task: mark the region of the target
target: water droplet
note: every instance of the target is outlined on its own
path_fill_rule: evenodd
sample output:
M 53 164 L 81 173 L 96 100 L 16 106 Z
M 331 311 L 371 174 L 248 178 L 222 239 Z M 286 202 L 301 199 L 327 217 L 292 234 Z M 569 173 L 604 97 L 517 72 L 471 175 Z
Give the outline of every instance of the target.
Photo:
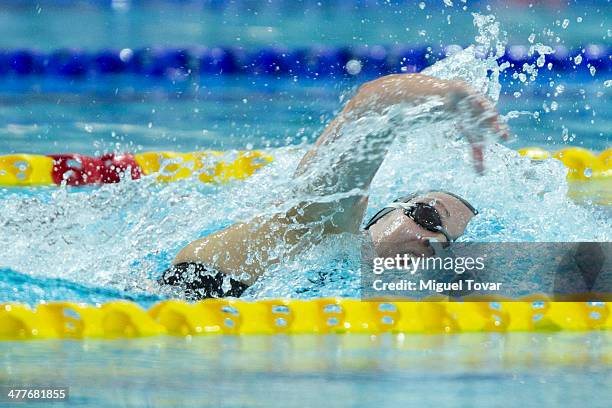
M 582 61 L 582 56 L 580 55 L 576 55 L 578 56 L 574 57 L 574 61 L 575 65 L 580 65 Z
M 607 87 L 611 87 L 612 85 L 612 80 L 607 80 L 604 82 L 604 86 Z
M 361 61 L 354 59 L 347 61 L 346 67 L 345 67 L 347 72 L 351 75 L 356 75 L 360 73 L 362 68 L 362 64 Z
M 119 54 L 120 59 L 124 62 L 126 62 L 132 58 L 133 54 L 133 53 L 132 49 L 126 48 L 125 48 L 121 50 Z
M 595 76 L 596 72 L 596 68 L 594 66 L 590 66 L 589 70 L 591 75 L 594 76 Z
M 584 172 L 584 176 L 588 178 L 591 178 L 593 173 L 591 168 L 585 168 L 583 174 Z
M 568 27 L 570 22 L 569 19 L 564 19 L 562 23 L 562 28 L 565 29 Z
M 222 287 L 223 291 L 225 292 L 229 292 L 232 288 L 231 279 L 230 277 L 226 275 L 223 280 Z
M 533 33 L 529 35 L 528 39 L 529 43 L 533 43 L 535 39 L 535 37 L 536 37 L 534 33 Z
M 419 8 L 422 10 L 425 9 L 426 5 L 424 2 L 420 2 L 419 4 Z
M 558 95 L 562 94 L 565 90 L 565 86 L 563 84 L 559 84 L 555 89 L 555 90 L 557 94 Z

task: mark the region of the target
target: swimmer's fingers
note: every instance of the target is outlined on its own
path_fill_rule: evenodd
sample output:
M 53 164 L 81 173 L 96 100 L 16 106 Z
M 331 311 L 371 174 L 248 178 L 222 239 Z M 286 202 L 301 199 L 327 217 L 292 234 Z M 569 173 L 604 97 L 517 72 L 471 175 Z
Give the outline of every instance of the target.
M 472 150 L 472 156 L 475 169 L 478 174 L 482 174 L 484 171 L 484 157 L 483 146 L 479 144 L 474 144 L 471 146 Z
M 484 171 L 484 150 L 485 140 L 481 132 L 475 132 L 471 126 L 466 127 L 461 124 L 458 124 L 457 128 L 460 133 L 464 136 L 471 145 L 471 149 L 473 164 L 477 173 L 481 175 Z
M 487 128 L 495 134 L 501 140 L 506 142 L 509 138 L 509 131 L 505 122 L 503 122 L 495 108 L 488 98 L 478 94 L 472 94 L 467 99 L 470 106 L 470 110 L 475 120 L 475 126 L 482 128 Z
M 457 115 L 457 127 L 462 136 L 470 143 L 473 163 L 477 173 L 482 174 L 484 170 L 484 147 L 490 140 L 488 137 L 491 133 L 501 140 L 508 140 L 509 134 L 506 124 L 502 121 L 493 104 L 488 98 L 472 89 L 468 84 L 461 82 L 455 82 L 451 91 L 447 94 L 447 99 L 451 112 Z
M 473 90 L 466 85 L 459 83 L 455 89 L 448 94 L 448 100 L 451 110 L 456 112 L 460 115 L 465 128 L 469 127 L 474 129 L 474 138 L 477 133 L 485 130 L 491 132 L 504 141 L 508 140 L 509 136 L 509 132 L 507 126 L 502 120 L 489 99 Z

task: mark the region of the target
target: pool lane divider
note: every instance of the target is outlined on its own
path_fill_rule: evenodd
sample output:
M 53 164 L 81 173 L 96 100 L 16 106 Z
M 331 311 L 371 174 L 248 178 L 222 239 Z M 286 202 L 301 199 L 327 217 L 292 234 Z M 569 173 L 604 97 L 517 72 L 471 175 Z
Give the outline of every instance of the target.
M 88 51 L 77 49 L 61 49 L 44 52 L 31 49 L 0 50 L 0 77 L 49 76 L 75 78 L 79 77 L 130 74 L 144 77 L 178 79 L 185 76 L 198 75 L 247 75 L 302 76 L 318 78 L 352 76 L 362 73 L 375 76 L 404 72 L 418 72 L 439 60 L 462 49 L 462 45 L 453 44 L 445 46 L 354 46 L 322 46 L 295 48 L 271 47 L 249 50 L 236 47 L 202 47 L 180 48 L 149 47 L 136 49 L 129 48 Z M 604 44 L 587 44 L 570 49 L 559 45 L 553 47 L 553 53 L 546 56 L 544 67 L 559 72 L 612 70 L 612 47 Z M 512 70 L 521 71 L 524 64 L 538 64 L 539 54 L 530 45 L 509 45 L 499 62 L 508 62 Z
M 144 337 L 162 335 L 185 336 L 203 335 L 348 334 L 352 333 L 373 335 L 387 333 L 447 334 L 473 332 L 542 332 L 612 330 L 612 316 L 609 304 L 604 302 L 554 302 L 537 295 L 516 302 L 503 300 L 454 302 L 430 301 L 411 302 L 375 301 L 361 301 L 357 299 L 329 298 L 302 300 L 273 300 L 243 301 L 235 299 L 209 299 L 193 303 L 176 300 L 162 301 L 145 310 L 135 303 L 123 301 L 115 301 L 96 306 L 69 302 L 42 303 L 33 308 L 26 305 L 10 303 L 0 304 L 0 340 L 67 339 L 107 339 Z
M 152 174 L 158 181 L 164 183 L 194 177 L 204 183 L 216 183 L 244 179 L 254 174 L 257 170 L 273 161 L 273 156 L 260 150 L 226 152 L 209 150 L 200 152 L 180 153 L 167 151 L 132 154 L 127 153 L 119 154 L 110 153 L 95 157 L 72 153 L 47 155 L 15 154 L 0 156 L 0 187 L 51 186 L 80 186 L 116 183 L 126 179 L 136 180 Z M 568 179 L 578 181 L 601 180 L 612 180 L 612 149 L 608 149 L 599 154 L 577 147 L 565 148 L 554 153 L 535 147 L 519 149 L 520 154 L 534 160 L 543 160 L 551 157 L 560 160 L 568 169 Z
M 67 185 L 72 186 L 81 186 L 117 183 L 124 179 L 136 180 L 153 173 L 159 182 L 170 182 L 194 176 L 200 181 L 206 183 L 243 179 L 249 177 L 258 169 L 272 161 L 272 157 L 261 151 L 241 151 L 225 152 L 207 151 L 187 153 L 167 152 L 150 152 L 135 154 L 116 154 L 110 153 L 95 157 L 77 154 L 34 155 L 28 154 L 16 154 L 0 156 L 0 186 L 10 187 Z
M 568 180 L 575 181 L 586 181 L 602 179 L 608 179 L 612 184 L 612 148 L 607 149 L 598 154 L 586 149 L 578 147 L 570 147 L 559 150 L 553 153 L 541 148 L 535 147 L 518 149 L 519 154 L 537 161 L 553 158 L 561 161 L 568 170 L 567 176 Z

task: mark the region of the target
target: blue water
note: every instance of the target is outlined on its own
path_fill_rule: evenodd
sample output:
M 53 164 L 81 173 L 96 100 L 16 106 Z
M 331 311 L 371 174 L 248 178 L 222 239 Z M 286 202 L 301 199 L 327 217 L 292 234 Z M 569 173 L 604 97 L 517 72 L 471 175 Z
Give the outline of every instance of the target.
M 585 407 L 596 408 L 608 406 L 611 372 L 606 360 L 611 348 L 607 333 L 585 333 L 534 334 L 516 333 L 501 336 L 493 334 L 382 336 L 308 336 L 242 337 L 207 336 L 184 339 L 160 338 L 124 341 L 52 341 L 20 343 L 3 343 L 3 367 L 11 380 L 3 379 L 8 386 L 19 384 L 69 386 L 69 406 L 82 407 L 100 406 L 127 407 L 364 407 L 430 406 L 441 407 Z
M 107 1 L 7 0 L 0 6 L 0 48 L 28 47 L 46 50 L 65 47 L 92 49 L 108 47 L 176 46 L 202 45 L 283 46 L 391 44 L 469 44 L 473 42 L 472 19 L 471 12 L 492 13 L 502 18 L 510 44 L 526 44 L 531 33 L 546 37 L 545 30 L 553 31 L 550 39 L 568 47 L 590 43 L 611 42 L 609 4 L 605 0 L 593 1 L 544 2 L 468 1 L 456 0 L 451 8 L 441 1 L 427 0 L 374 1 L 370 0 L 294 1 L 239 0 L 235 1 Z M 222 7 L 206 7 L 212 3 Z M 563 28 L 565 18 L 569 23 Z M 114 2 L 116 7 L 107 7 Z
M 300 157 L 358 85 L 359 79 L 341 82 L 232 77 L 209 80 L 200 86 L 149 81 L 129 82 L 130 78 L 115 78 L 109 82 L 70 82 L 55 80 L 29 80 L 0 94 L 0 117 L 6 125 L 0 131 L 4 137 L 0 153 L 28 152 L 35 153 L 74 152 L 97 154 L 108 151 L 192 150 L 264 148 L 276 161 L 249 180 L 221 185 L 202 185 L 192 180 L 160 186 L 151 179 L 92 188 L 0 189 L 0 269 L 0 292 L 4 300 L 30 303 L 66 299 L 97 303 L 122 297 L 146 305 L 165 297 L 154 281 L 184 244 L 236 222 L 275 211 L 277 198 L 290 190 L 291 176 Z M 552 160 L 535 166 L 512 151 L 516 147 L 539 145 L 552 150 L 575 144 L 599 151 L 609 146 L 610 108 L 606 103 L 612 91 L 599 76 L 567 76 L 551 79 L 545 68 L 536 81 L 525 83 L 507 76 L 501 79 L 500 112 L 507 116 L 515 139 L 486 153 L 486 174 L 477 177 L 466 158 L 467 148 L 432 137 L 436 128 L 406 133 L 407 142 L 398 141 L 372 184 L 369 214 L 401 193 L 438 187 L 464 195 L 482 211 L 470 225 L 464 239 L 483 241 L 561 241 L 610 240 L 611 213 L 591 205 L 576 206 L 567 199 L 564 168 Z M 358 244 L 349 238 L 342 243 L 325 243 L 296 260 L 285 262 L 280 270 L 273 270 L 246 293 L 247 298 L 278 297 L 359 296 Z
M 51 79 L 6 80 L 0 83 L 0 154 L 74 152 L 93 154 L 105 151 L 139 151 L 162 150 L 191 151 L 210 148 L 220 150 L 282 146 L 314 141 L 328 121 L 344 105 L 340 97 L 350 95 L 357 86 L 369 78 L 339 81 L 277 79 L 272 77 L 228 78 L 205 79 L 197 87 L 190 83 L 174 84 L 128 77 L 73 82 Z M 525 85 L 509 76 L 502 78 L 502 92 L 498 106 L 502 115 L 514 111 L 538 112 L 538 118 L 526 114 L 510 121 L 515 138 L 509 147 L 540 146 L 555 150 L 572 144 L 602 151 L 611 145 L 609 129 L 611 125 L 608 101 L 612 93 L 612 87 L 603 86 L 609 76 L 605 72 L 592 78 L 589 74 L 557 76 L 544 70 L 535 82 Z
M 0 154 L 74 152 L 98 155 L 103 152 L 258 148 L 273 154 L 276 161 L 248 180 L 220 185 L 203 185 L 192 179 L 162 186 L 150 178 L 99 187 L 0 189 L 0 300 L 35 304 L 42 301 L 65 300 L 99 303 L 122 298 L 147 306 L 166 297 L 154 281 L 182 246 L 223 227 L 277 210 L 279 196 L 291 201 L 291 176 L 300 157 L 365 77 L 342 81 L 262 77 L 210 78 L 175 83 L 124 76 L 90 80 L 63 80 L 43 78 L 0 79 Z M 608 407 L 610 383 L 610 340 L 608 332 L 380 336 L 215 336 L 105 341 L 0 342 L 0 385 L 69 386 L 71 406 L 124 406 L 305 407 L 316 406 L 557 407 Z M 476 35 L 470 11 L 498 14 L 510 43 L 527 44 L 532 33 L 543 43 L 571 47 L 588 43 L 610 43 L 610 14 L 605 5 L 581 2 L 547 8 L 455 0 L 453 8 L 432 2 L 382 6 L 345 7 L 342 2 L 283 2 L 237 1 L 222 7 L 208 7 L 197 1 L 112 2 L 58 1 L 5 1 L 0 7 L 0 48 L 53 49 L 72 46 L 93 50 L 108 47 L 219 45 L 268 46 L 395 44 L 472 44 Z M 612 214 L 599 206 L 569 201 L 563 166 L 552 160 L 535 165 L 513 152 L 518 147 L 537 145 L 553 150 L 573 144 L 600 151 L 610 146 L 609 72 L 552 75 L 540 68 L 537 80 L 522 81 L 502 74 L 498 110 L 509 117 L 514 139 L 503 146 L 493 145 L 486 153 L 486 173 L 475 176 L 464 144 L 441 139 L 435 126 L 407 133 L 394 144 L 372 186 L 368 215 L 399 194 L 430 188 L 444 188 L 465 196 L 480 210 L 463 239 L 487 241 L 612 241 Z M 271 271 L 246 292 L 246 298 L 283 297 L 358 296 L 360 283 L 355 238 L 340 236 Z

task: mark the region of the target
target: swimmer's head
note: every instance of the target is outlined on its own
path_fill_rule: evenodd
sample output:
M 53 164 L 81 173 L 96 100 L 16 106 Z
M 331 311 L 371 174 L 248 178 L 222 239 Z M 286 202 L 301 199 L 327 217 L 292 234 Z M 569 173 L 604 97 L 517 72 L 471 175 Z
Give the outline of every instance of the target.
M 381 210 L 366 224 L 365 228 L 371 236 L 377 255 L 381 257 L 393 257 L 398 254 L 408 254 L 416 256 L 430 256 L 434 254 L 429 242 L 448 242 L 453 241 L 463 234 L 465 229 L 469 222 L 478 212 L 463 198 L 447 192 L 432 191 L 425 193 L 421 193 L 399 198 Z

